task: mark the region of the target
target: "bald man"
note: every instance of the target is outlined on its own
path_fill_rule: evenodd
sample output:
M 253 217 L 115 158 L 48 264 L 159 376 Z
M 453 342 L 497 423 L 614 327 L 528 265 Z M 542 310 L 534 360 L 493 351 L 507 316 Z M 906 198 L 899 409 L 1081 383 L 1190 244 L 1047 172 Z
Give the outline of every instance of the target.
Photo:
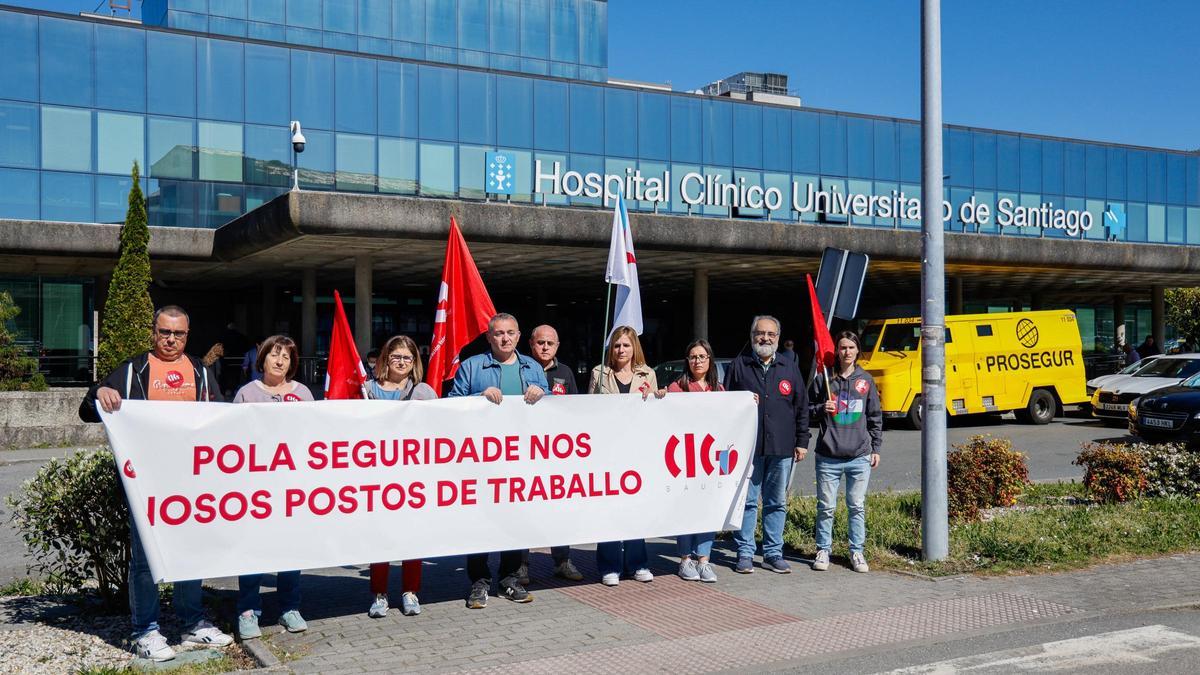
M 549 393 L 553 395 L 577 394 L 578 390 L 574 374 L 569 367 L 557 361 L 556 356 L 560 344 L 557 332 L 551 325 L 539 325 L 533 331 L 529 341 L 530 351 L 533 357 L 543 368 L 549 387 Z M 555 564 L 554 573 L 558 577 L 573 581 L 581 581 L 583 576 L 570 560 L 570 546 L 557 546 L 551 548 L 551 554 Z M 528 551 L 520 569 L 520 576 L 524 578 L 528 577 Z

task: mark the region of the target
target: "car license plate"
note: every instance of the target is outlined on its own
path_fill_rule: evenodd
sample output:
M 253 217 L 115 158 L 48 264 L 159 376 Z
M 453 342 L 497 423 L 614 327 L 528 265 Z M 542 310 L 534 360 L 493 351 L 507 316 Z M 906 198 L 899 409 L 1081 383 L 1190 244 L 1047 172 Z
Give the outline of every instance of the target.
M 1101 403 L 1099 406 L 1101 410 L 1119 412 L 1128 412 L 1128 404 L 1112 403 Z
M 1173 428 L 1173 423 L 1171 420 L 1151 417 L 1143 417 L 1141 421 L 1144 426 L 1162 428 Z

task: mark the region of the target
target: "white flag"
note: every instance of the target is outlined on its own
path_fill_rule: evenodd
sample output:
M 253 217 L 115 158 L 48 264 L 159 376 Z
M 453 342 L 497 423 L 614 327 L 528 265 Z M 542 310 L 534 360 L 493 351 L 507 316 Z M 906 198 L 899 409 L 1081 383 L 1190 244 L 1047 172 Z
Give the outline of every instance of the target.
M 607 283 L 617 285 L 616 294 L 616 308 L 613 324 L 613 329 L 620 326 L 631 326 L 639 336 L 643 333 L 643 321 L 635 254 L 624 197 L 618 192 L 614 214 L 609 254 L 605 278 Z

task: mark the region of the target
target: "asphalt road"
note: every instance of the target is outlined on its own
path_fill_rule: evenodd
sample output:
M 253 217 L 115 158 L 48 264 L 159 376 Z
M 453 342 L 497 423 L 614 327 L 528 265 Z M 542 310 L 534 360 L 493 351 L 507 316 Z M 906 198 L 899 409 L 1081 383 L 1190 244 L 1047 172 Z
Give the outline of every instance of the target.
M 1010 438 L 1016 448 L 1027 453 L 1031 479 L 1041 481 L 1081 479 L 1082 470 L 1070 464 L 1084 442 L 1108 439 L 1113 440 L 1129 439 L 1123 430 L 1108 427 L 1076 413 L 1043 426 L 1021 424 L 1011 417 L 978 417 L 952 420 L 948 435 L 950 444 L 966 442 L 974 434 L 991 434 Z M 885 430 L 882 463 L 871 477 L 870 489 L 875 491 L 920 489 L 920 431 L 889 428 Z M 18 489 L 23 481 L 33 476 L 48 457 L 63 455 L 68 450 L 0 450 L 0 498 Z M 7 506 L 0 500 L 0 584 L 26 576 L 25 546 L 10 522 Z M 792 493 L 812 494 L 813 460 L 811 455 L 793 470 Z

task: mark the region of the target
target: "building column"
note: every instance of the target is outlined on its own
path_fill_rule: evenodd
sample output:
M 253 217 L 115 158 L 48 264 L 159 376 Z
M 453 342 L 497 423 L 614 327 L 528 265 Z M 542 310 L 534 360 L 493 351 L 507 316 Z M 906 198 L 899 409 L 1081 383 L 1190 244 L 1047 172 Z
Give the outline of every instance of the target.
M 709 291 L 709 279 L 708 270 L 698 268 L 694 273 L 693 298 L 693 339 L 708 339 Z
M 355 260 L 355 340 L 360 356 L 364 359 L 371 348 L 373 311 L 372 306 L 372 286 L 373 276 L 372 261 L 370 255 L 358 255 Z
M 313 357 L 316 353 L 317 330 L 316 295 L 316 269 L 309 268 L 304 270 L 302 282 L 301 350 L 301 355 L 305 357 Z
M 270 282 L 264 282 L 262 286 L 262 308 L 260 317 L 261 321 L 259 328 L 260 336 L 264 338 L 273 335 L 275 330 L 276 304 L 276 288 L 274 284 Z
M 1151 333 L 1154 338 L 1156 347 L 1161 351 L 1163 349 L 1165 338 L 1165 288 L 1161 285 L 1154 285 L 1152 288 L 1151 311 Z
M 950 294 L 950 315 L 960 315 L 965 313 L 964 308 L 964 304 L 963 281 L 961 277 L 955 276 L 950 279 L 951 283 Z
M 1118 349 L 1126 343 L 1126 303 L 1124 295 L 1115 295 L 1113 305 L 1114 339 L 1114 346 Z

